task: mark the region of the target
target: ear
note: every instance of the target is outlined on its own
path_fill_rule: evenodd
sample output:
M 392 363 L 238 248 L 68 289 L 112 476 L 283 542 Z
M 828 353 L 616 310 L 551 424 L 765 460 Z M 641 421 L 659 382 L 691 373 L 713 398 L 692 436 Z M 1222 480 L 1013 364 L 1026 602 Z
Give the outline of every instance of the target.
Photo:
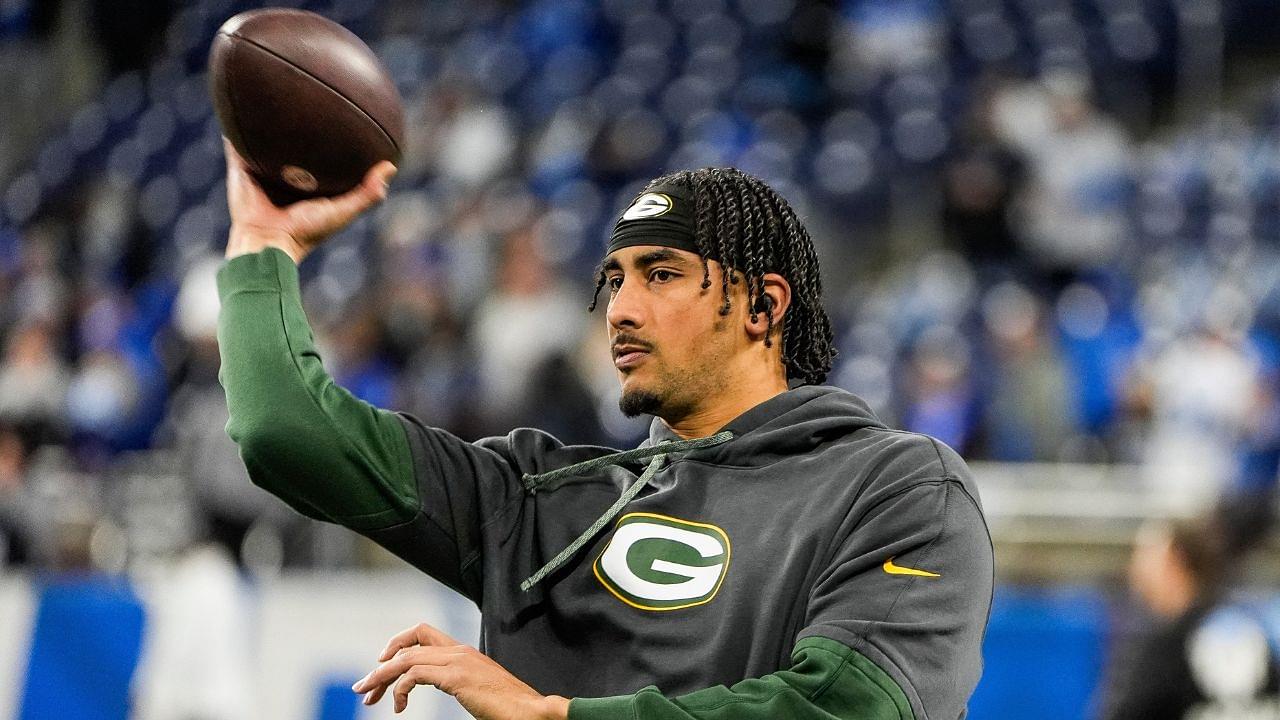
M 753 340 L 764 341 L 772 318 L 773 333 L 777 338 L 781 336 L 784 318 L 791 302 L 791 291 L 789 283 L 778 273 L 766 273 L 762 279 L 763 288 L 761 296 L 753 306 L 749 308 L 744 322 L 749 337 Z

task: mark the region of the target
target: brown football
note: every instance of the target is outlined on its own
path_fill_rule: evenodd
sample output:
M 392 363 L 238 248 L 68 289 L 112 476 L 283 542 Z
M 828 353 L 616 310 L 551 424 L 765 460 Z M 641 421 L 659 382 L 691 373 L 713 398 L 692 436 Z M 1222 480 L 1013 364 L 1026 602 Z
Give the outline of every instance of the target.
M 317 14 L 297 9 L 257 9 L 236 15 L 223 24 L 212 43 L 209 64 L 211 95 L 222 129 L 273 202 L 279 206 L 310 197 L 338 195 L 356 186 L 370 167 L 382 160 L 399 161 L 403 138 L 403 105 L 393 81 L 370 48 L 349 30 Z

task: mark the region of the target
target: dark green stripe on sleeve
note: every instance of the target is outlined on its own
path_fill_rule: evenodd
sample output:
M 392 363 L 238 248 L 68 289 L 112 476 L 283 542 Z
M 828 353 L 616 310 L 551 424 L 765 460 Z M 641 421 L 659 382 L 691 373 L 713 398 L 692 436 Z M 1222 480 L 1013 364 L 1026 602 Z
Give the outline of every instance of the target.
M 858 652 L 835 641 L 821 637 L 809 637 L 800 641 L 792 653 L 792 667 L 760 678 L 747 679 L 729 688 L 717 686 L 675 698 L 666 698 L 653 686 L 634 694 L 604 698 L 576 698 L 570 701 L 569 720 L 771 720 L 775 718 L 802 720 L 915 720 L 910 705 L 901 688 L 880 668 Z

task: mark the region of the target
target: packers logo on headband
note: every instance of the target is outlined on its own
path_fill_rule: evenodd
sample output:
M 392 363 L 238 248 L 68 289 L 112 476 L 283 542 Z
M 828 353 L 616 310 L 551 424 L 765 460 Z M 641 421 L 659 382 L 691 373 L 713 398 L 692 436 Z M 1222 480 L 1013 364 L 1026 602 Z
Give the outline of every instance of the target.
M 624 213 L 621 218 L 622 221 L 650 218 L 661 216 L 672 209 L 672 200 L 668 195 L 660 193 L 645 193 L 638 198 Z

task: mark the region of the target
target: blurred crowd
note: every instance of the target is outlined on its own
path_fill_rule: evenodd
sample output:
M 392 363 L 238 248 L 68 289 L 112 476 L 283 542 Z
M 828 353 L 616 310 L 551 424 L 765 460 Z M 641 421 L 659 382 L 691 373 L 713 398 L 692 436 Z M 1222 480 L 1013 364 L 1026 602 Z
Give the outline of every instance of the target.
M 1280 11 L 1261 0 L 1202 4 L 1167 0 L 438 0 L 291 2 L 328 15 L 364 37 L 386 63 L 406 100 L 408 143 L 389 201 L 334 239 L 302 268 L 305 304 L 329 371 L 357 396 L 473 438 L 531 424 L 573 442 L 629 446 L 645 435 L 648 423 L 620 415 L 601 313 L 586 313 L 605 236 L 619 210 L 645 180 L 674 168 L 732 164 L 766 179 L 798 207 L 818 245 L 840 354 L 828 381 L 862 395 L 887 423 L 937 436 L 975 461 L 1140 463 L 1134 480 L 1203 505 L 1222 493 L 1265 492 L 1275 483 L 1280 441 L 1280 95 L 1257 58 L 1280 37 Z M 223 429 L 227 414 L 217 376 L 215 275 L 227 227 L 220 134 L 206 91 L 205 58 L 213 33 L 243 2 L 131 3 L 158 21 L 146 39 L 103 32 L 89 2 L 0 2 L 0 86 L 24 89 L 0 99 L 1 136 L 39 138 L 27 152 L 0 142 L 0 168 L 0 560 L 50 567 L 122 567 L 208 537 L 223 541 L 250 565 L 359 563 L 361 548 L 291 514 L 251 486 Z M 76 72 L 27 74 L 23 57 L 75 44 L 99 76 L 77 104 L 24 114 L 22 107 L 69 94 Z

